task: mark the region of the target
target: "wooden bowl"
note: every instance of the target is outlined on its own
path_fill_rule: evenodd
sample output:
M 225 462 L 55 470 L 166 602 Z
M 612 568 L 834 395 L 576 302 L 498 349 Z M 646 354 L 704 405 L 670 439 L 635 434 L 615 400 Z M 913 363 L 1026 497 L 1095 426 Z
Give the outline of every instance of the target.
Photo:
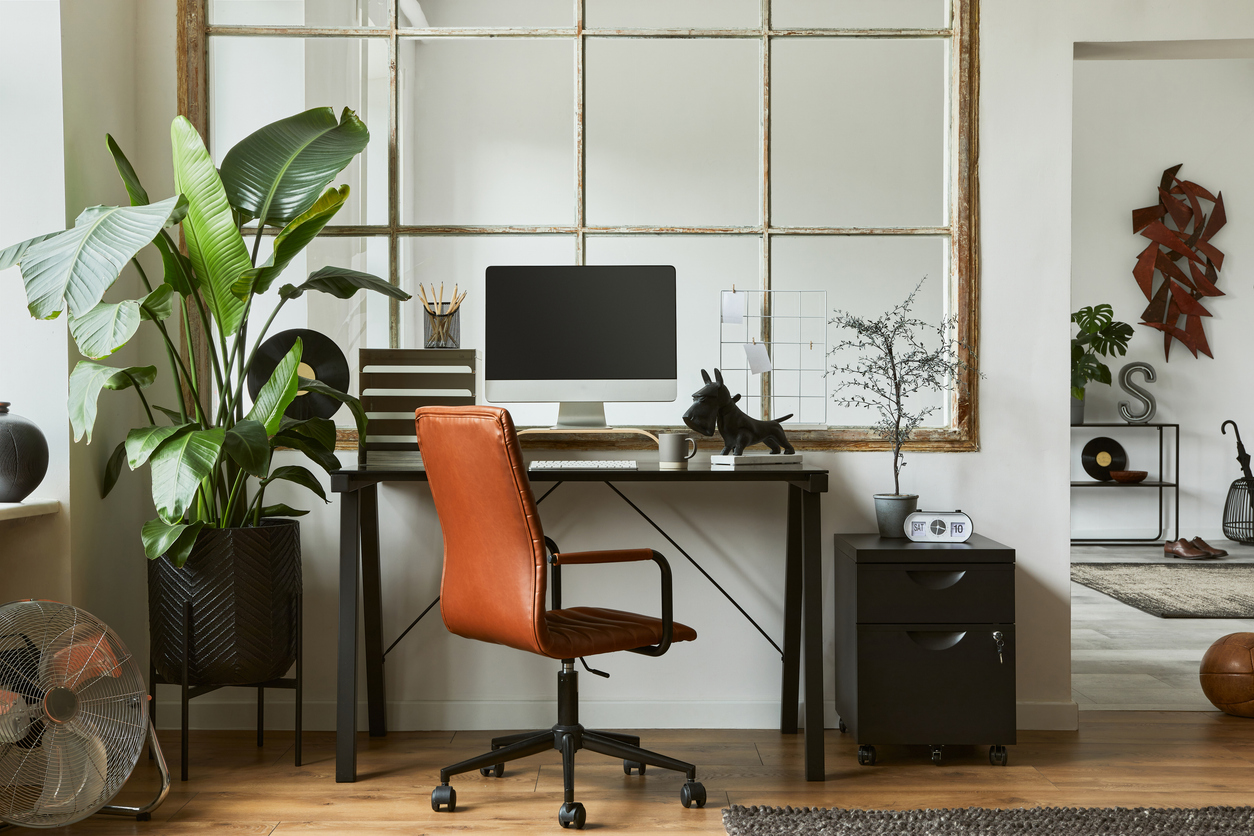
M 1138 483 L 1145 480 L 1149 473 L 1145 471 L 1114 471 L 1110 471 L 1111 476 L 1116 482 L 1130 484 Z

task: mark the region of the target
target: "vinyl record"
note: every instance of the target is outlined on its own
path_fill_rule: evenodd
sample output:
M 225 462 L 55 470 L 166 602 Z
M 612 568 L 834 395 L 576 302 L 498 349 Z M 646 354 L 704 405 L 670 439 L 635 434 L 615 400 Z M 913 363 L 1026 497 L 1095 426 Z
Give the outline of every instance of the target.
M 270 378 L 278 364 L 299 338 L 303 346 L 299 376 L 315 379 L 346 394 L 350 383 L 349 366 L 344 354 L 330 338 L 318 332 L 305 329 L 293 329 L 276 334 L 260 345 L 248 375 L 248 387 L 250 396 L 254 401 L 262 387 Z M 302 420 L 315 417 L 330 418 L 339 410 L 341 403 L 325 394 L 299 392 L 285 412 L 286 416 L 296 420 Z
M 1089 441 L 1082 450 L 1081 458 L 1084 471 L 1098 481 L 1112 481 L 1111 471 L 1121 471 L 1126 469 L 1127 461 L 1127 454 L 1118 442 L 1108 437 L 1098 437 Z

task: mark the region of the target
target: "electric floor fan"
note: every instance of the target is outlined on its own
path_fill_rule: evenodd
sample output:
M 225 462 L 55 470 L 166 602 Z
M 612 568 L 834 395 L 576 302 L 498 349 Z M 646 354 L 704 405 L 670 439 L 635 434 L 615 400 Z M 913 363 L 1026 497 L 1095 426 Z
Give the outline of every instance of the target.
M 37 828 L 63 827 L 99 812 L 148 819 L 170 790 L 170 777 L 149 717 L 147 691 L 138 666 L 115 632 L 83 610 L 58 602 L 29 600 L 0 605 L 0 820 L 9 825 Z M 110 805 L 136 765 L 147 738 L 162 781 L 157 797 L 142 807 Z

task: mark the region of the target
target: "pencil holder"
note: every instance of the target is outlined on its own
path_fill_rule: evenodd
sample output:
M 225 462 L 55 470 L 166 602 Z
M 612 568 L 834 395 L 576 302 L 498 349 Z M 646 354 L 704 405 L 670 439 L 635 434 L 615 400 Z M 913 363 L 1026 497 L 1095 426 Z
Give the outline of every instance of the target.
M 429 349 L 437 349 L 442 348 L 455 349 L 460 347 L 460 310 L 453 310 L 451 313 L 447 312 L 451 303 L 444 303 L 441 307 L 442 313 L 434 314 L 424 307 L 424 329 L 425 347 Z

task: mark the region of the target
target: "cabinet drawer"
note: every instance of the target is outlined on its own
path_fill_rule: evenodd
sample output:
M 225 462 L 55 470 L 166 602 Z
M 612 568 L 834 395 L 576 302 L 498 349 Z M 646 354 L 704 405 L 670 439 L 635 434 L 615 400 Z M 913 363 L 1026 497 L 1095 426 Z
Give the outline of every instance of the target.
M 1014 565 L 980 564 L 860 564 L 857 568 L 857 623 L 864 624 L 908 623 L 1014 623 Z
M 859 743 L 912 744 L 1007 744 L 1015 742 L 1016 720 L 1015 679 L 1015 637 L 1013 625 L 897 625 L 858 628 L 858 709 L 857 738 Z M 993 633 L 1001 630 L 1004 644 L 1000 660 Z

